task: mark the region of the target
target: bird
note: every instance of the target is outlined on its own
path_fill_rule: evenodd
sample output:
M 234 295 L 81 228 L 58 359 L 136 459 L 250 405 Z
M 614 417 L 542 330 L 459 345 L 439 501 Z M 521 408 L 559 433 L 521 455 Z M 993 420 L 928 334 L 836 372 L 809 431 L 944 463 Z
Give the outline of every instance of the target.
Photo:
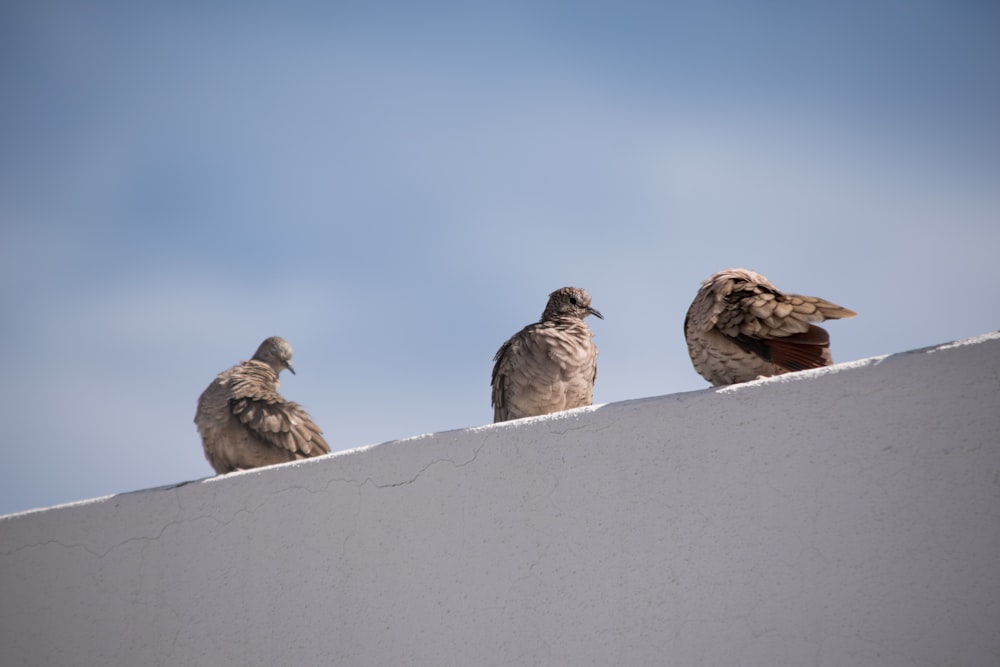
M 747 269 L 731 268 L 716 273 L 703 281 L 685 317 L 684 329 L 688 350 L 695 370 L 714 386 L 728 385 L 791 372 L 831 365 L 830 338 L 827 330 L 810 323 L 855 316 L 856 312 L 817 297 L 783 293 L 763 275 Z
M 280 371 L 286 369 L 295 374 L 291 364 L 292 348 L 282 337 L 272 336 L 262 342 L 250 360 L 241 362 L 219 374 L 199 397 L 194 421 L 201 437 L 206 458 L 217 474 L 221 474 L 323 455 L 331 452 L 321 430 L 301 406 L 285 399 L 278 393 Z
M 539 321 L 526 326 L 512 336 L 500 347 L 495 356 L 491 380 L 494 423 L 566 410 L 593 404 L 593 385 L 596 379 L 598 350 L 592 339 L 594 335 L 583 319 L 591 314 L 603 320 L 603 315 L 591 305 L 591 298 L 585 289 L 574 287 L 563 287 L 552 292 Z

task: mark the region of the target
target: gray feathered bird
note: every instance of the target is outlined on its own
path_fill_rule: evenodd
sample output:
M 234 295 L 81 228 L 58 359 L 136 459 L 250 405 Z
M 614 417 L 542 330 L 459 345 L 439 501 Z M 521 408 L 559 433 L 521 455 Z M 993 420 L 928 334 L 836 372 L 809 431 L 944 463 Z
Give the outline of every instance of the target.
M 268 338 L 261 343 L 251 360 L 242 362 L 219 374 L 199 398 L 194 421 L 202 438 L 205 456 L 216 472 L 220 474 L 307 458 L 329 453 L 330 449 L 320 430 L 301 406 L 285 399 L 278 393 L 280 372 L 286 368 L 295 374 L 291 365 L 292 347 L 283 339 L 277 336 Z
M 855 316 L 856 312 L 816 297 L 782 293 L 762 275 L 745 269 L 734 268 L 718 272 L 703 282 L 687 313 L 684 330 L 690 357 L 697 372 L 715 386 L 746 382 L 757 378 L 831 365 L 830 340 L 827 330 L 810 323 Z
M 551 293 L 540 320 L 525 327 L 504 343 L 495 355 L 491 383 L 495 422 L 546 414 L 592 404 L 598 350 L 592 339 L 593 334 L 583 319 L 591 314 L 603 320 L 603 315 L 591 306 L 591 297 L 583 288 L 563 287 Z

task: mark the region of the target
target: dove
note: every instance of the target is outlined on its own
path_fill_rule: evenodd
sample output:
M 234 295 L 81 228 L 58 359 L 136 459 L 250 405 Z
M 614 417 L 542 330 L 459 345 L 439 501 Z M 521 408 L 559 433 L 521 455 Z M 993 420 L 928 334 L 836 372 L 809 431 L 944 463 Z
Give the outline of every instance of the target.
M 331 452 L 321 430 L 300 405 L 286 400 L 278 393 L 280 372 L 285 369 L 295 373 L 291 364 L 292 348 L 283 338 L 275 336 L 263 341 L 251 359 L 240 363 L 220 373 L 199 397 L 194 421 L 201 436 L 206 458 L 217 474 L 264 466 L 322 455 Z
M 603 315 L 591 305 L 591 297 L 583 288 L 563 287 L 551 293 L 539 321 L 526 326 L 503 343 L 495 355 L 491 381 L 494 423 L 550 413 L 593 404 L 593 385 L 596 379 L 598 350 L 592 339 L 593 334 L 584 320 L 589 314 L 603 319 Z
M 688 350 L 695 370 L 714 386 L 727 385 L 790 372 L 831 365 L 830 338 L 826 330 L 811 323 L 856 316 L 855 312 L 817 297 L 783 293 L 761 274 L 746 269 L 732 268 L 714 274 L 703 282 L 686 315 L 684 329 Z

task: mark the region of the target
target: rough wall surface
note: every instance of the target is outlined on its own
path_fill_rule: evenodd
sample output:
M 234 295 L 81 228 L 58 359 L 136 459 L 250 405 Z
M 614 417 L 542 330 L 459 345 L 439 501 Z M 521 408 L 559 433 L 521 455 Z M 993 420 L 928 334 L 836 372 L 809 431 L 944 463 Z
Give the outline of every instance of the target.
M 1000 665 L 1000 334 L 969 341 L 726 388 L 631 401 L 494 426 L 423 436 L 314 460 L 0 518 L 0 651 L 4 665 L 893 665 Z

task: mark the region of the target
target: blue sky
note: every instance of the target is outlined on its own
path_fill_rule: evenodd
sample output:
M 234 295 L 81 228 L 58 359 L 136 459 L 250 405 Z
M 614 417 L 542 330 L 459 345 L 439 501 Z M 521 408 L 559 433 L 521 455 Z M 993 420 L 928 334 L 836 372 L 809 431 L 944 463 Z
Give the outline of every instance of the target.
M 829 324 L 835 359 L 845 362 L 994 331 L 1000 326 L 1000 5 L 987 2 L 876 2 L 498 3 L 491 7 L 444 3 L 139 3 L 7 2 L 0 11 L 0 275 L 3 281 L 2 412 L 6 461 L 0 472 L 0 514 L 210 476 L 192 420 L 196 399 L 216 373 L 249 356 L 264 337 L 280 334 L 294 345 L 297 376 L 283 376 L 282 393 L 307 407 L 335 450 L 490 422 L 491 356 L 510 334 L 539 316 L 549 292 L 565 284 L 586 287 L 606 319 L 591 322 L 601 351 L 595 401 L 601 403 L 705 388 L 688 361 L 682 333 L 683 316 L 701 280 L 722 267 L 741 266 L 762 272 L 787 291 L 818 295 L 860 312 L 858 318 Z

